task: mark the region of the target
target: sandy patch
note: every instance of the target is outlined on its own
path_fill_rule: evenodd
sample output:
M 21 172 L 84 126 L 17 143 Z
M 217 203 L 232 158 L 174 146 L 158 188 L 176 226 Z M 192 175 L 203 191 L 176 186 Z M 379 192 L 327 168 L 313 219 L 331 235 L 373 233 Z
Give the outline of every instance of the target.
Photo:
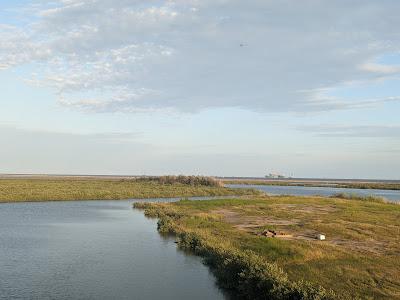
M 247 216 L 243 215 L 238 212 L 230 210 L 225 209 L 213 210 L 212 213 L 216 214 L 222 217 L 224 220 L 240 230 L 248 231 L 253 232 L 259 228 L 264 227 L 269 225 L 280 226 L 286 226 L 295 225 L 299 224 L 299 220 L 295 219 L 290 220 L 278 219 L 270 217 L 264 216 Z
M 321 205 L 291 204 L 274 204 L 269 206 L 271 206 L 271 207 L 285 210 L 289 210 L 297 212 L 308 213 L 326 214 L 329 213 L 334 212 L 338 210 L 334 205 Z

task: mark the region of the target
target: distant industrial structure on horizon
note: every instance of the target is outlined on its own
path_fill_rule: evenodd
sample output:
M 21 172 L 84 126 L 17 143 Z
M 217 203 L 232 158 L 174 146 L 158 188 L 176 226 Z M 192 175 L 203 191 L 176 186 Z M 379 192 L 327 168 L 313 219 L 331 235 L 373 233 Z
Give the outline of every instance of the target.
M 294 177 L 291 176 L 287 176 L 282 174 L 276 173 L 269 173 L 269 174 L 265 176 L 265 178 L 272 179 L 289 179 Z

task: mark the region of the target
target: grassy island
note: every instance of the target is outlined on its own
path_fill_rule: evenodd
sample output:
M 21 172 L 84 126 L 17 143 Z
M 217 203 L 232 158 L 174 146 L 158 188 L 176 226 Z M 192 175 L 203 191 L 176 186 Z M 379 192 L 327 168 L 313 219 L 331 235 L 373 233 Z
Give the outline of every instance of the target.
M 205 262 L 213 271 L 220 285 L 240 298 L 259 299 L 400 299 L 400 205 L 386 203 L 375 199 L 354 199 L 311 197 L 271 196 L 251 196 L 245 199 L 230 199 L 203 201 L 194 201 L 184 200 L 173 203 L 135 203 L 136 208 L 145 210 L 147 217 L 158 217 L 158 231 L 176 235 L 179 247 L 203 257 Z M 324 234 L 327 240 L 317 240 L 318 234 Z M 267 237 L 270 232 L 278 233 L 275 237 Z
M 240 189 L 232 189 L 223 187 L 218 181 L 213 180 L 208 177 L 194 176 L 166 176 L 162 177 L 154 177 L 146 179 L 116 179 L 86 178 L 73 178 L 59 177 L 4 179 L 0 179 L 0 202 L 48 201 L 67 200 L 107 200 L 116 199 L 147 198 L 182 197 L 201 196 L 222 196 L 235 195 L 256 194 L 260 192 L 249 189 L 244 190 Z

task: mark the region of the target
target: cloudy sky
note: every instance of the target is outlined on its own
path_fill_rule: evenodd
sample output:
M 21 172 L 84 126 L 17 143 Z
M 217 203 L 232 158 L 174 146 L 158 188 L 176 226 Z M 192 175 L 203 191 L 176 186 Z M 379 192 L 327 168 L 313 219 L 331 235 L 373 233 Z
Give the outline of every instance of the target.
M 136 0 L 19 0 L 1 0 L 0 5 L 0 173 L 139 174 L 195 174 L 237 176 L 262 176 L 272 171 L 300 177 L 369 178 L 400 179 L 400 30 L 400 0 L 253 0 L 172 0 L 168 1 Z

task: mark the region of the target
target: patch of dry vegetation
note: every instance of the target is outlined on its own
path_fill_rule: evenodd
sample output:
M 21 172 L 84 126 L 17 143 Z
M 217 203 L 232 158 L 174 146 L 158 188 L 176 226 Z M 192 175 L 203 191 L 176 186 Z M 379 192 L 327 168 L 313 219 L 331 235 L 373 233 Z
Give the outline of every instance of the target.
M 196 186 L 223 187 L 223 183 L 219 180 L 215 179 L 214 177 L 200 176 L 187 176 L 183 175 L 175 176 L 172 175 L 168 176 L 163 176 L 145 177 L 141 177 L 136 179 L 136 181 L 141 182 L 156 182 L 162 184 L 174 184 L 178 183 L 187 185 Z

